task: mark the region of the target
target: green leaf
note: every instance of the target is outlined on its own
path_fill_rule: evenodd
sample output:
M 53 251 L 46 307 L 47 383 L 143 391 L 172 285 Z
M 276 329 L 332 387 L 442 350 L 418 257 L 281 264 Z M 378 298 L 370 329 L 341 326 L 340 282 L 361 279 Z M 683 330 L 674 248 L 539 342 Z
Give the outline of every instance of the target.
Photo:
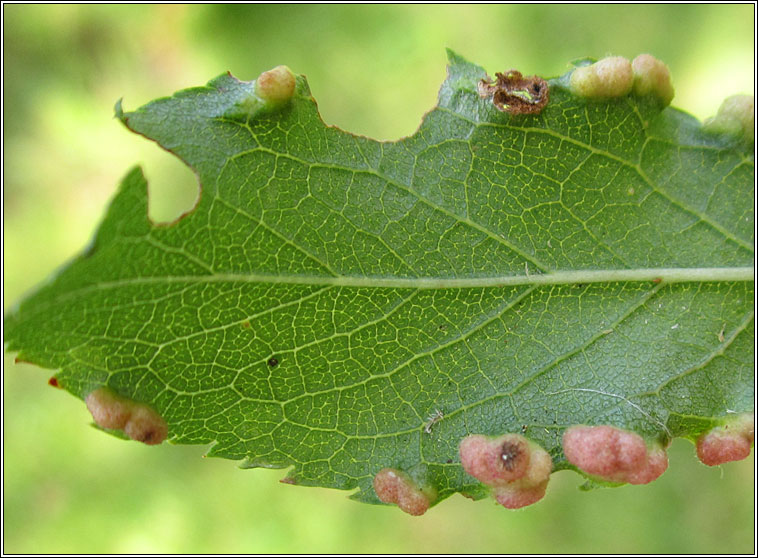
M 117 104 L 117 115 L 127 127 L 176 154 L 197 173 L 203 189 L 195 209 L 171 225 L 155 225 L 147 218 L 147 185 L 139 168 L 127 174 L 90 247 L 5 318 L 5 346 L 23 360 L 58 370 L 58 384 L 80 398 L 103 386 L 155 408 L 168 424 L 172 443 L 213 444 L 208 454 L 243 461 L 245 467 L 293 467 L 287 479 L 297 484 L 359 490 L 354 498 L 378 503 L 371 480 L 381 468 L 395 468 L 436 489 L 440 499 L 460 491 L 479 498 L 486 492 L 461 468 L 457 446 L 465 435 L 520 432 L 549 451 L 557 470 L 569 468 L 560 445 L 563 431 L 574 424 L 608 424 L 639 433 L 649 441 L 698 436 L 728 413 L 753 410 L 753 152 L 737 137 L 706 133 L 695 119 L 673 108 L 661 111 L 657 99 L 632 95 L 606 101 L 586 101 L 568 92 L 568 75 L 550 81 L 550 102 L 540 115 L 514 115 L 499 112 L 476 92 L 485 71 L 450 52 L 450 66 L 436 106 L 413 136 L 394 142 L 378 142 L 323 125 L 304 78 L 298 76 L 294 99 L 271 109 L 256 93 L 255 84 L 226 75 L 125 114 Z

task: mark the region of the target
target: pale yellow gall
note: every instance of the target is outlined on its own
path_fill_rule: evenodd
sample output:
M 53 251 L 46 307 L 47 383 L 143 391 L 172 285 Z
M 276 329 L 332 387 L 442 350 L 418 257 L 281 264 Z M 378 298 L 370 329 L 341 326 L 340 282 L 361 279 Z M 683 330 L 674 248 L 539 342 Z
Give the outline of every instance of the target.
M 263 101 L 275 104 L 281 104 L 291 99 L 294 94 L 296 83 L 295 75 L 287 66 L 281 65 L 268 71 L 261 73 L 256 82 L 256 93 Z
M 674 92 L 668 67 L 661 61 L 649 54 L 641 54 L 632 61 L 632 66 L 634 77 L 633 89 L 635 94 L 640 95 L 647 95 L 652 94 L 659 98 L 663 106 L 668 106 L 671 102 L 674 96 Z
M 145 404 L 137 402 L 121 397 L 108 387 L 102 387 L 90 393 L 85 400 L 88 409 L 92 415 L 96 424 L 102 428 L 123 430 L 129 438 L 151 445 L 159 444 L 167 438 L 168 428 L 165 420 L 154 410 Z
M 703 127 L 708 131 L 714 133 L 723 133 L 742 137 L 748 141 L 753 141 L 755 129 L 754 116 L 754 96 L 750 95 L 734 95 L 724 100 L 716 116 L 706 120 Z
M 529 486 L 546 485 L 553 468 L 553 462 L 551 457 L 544 449 L 530 441 L 531 455 L 529 466 L 523 478 L 524 483 Z
M 608 57 L 588 66 L 576 68 L 570 77 L 570 88 L 573 93 L 586 98 L 597 99 L 607 99 L 627 95 L 632 89 L 634 76 L 631 63 L 624 57 Z

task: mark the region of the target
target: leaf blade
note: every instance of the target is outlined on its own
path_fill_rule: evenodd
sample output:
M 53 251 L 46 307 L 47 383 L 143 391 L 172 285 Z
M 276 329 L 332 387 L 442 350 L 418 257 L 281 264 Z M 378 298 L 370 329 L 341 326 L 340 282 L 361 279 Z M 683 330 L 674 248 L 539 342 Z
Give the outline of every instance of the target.
M 299 484 L 361 489 L 355 498 L 374 502 L 370 476 L 385 466 L 406 470 L 438 487 L 441 499 L 457 491 L 478 490 L 458 465 L 457 443 L 465 434 L 527 431 L 564 469 L 559 433 L 572 424 L 598 421 L 637 431 L 649 438 L 695 435 L 727 411 L 750 411 L 752 387 L 752 203 L 751 161 L 738 147 L 700 132 L 687 116 L 632 97 L 604 103 L 584 103 L 560 88 L 563 78 L 551 81 L 551 103 L 540 116 L 506 117 L 477 96 L 476 85 L 484 71 L 453 55 L 438 108 L 427 114 L 417 134 L 402 141 L 379 143 L 324 126 L 302 77 L 293 104 L 281 112 L 240 116 L 240 104 L 254 88 L 227 75 L 119 117 L 130 127 L 178 155 L 197 172 L 204 191 L 195 209 L 171 226 L 155 226 L 147 218 L 147 185 L 137 169 L 127 176 L 89 250 L 6 320 L 8 350 L 20 350 L 19 358 L 62 370 L 58 381 L 79 397 L 104 384 L 160 410 L 176 443 L 215 443 L 209 454 L 246 461 L 247 466 L 294 467 L 291 477 Z M 719 370 L 729 379 L 722 391 L 709 387 Z M 425 433 L 428 417 L 438 409 L 444 417 Z

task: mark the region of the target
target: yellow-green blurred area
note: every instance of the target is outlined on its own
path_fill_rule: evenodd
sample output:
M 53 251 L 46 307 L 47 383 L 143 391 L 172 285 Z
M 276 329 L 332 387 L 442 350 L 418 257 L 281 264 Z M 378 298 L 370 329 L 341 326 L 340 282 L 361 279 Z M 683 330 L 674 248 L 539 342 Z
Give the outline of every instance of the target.
M 121 177 L 136 163 L 142 164 L 150 181 L 151 217 L 168 221 L 193 205 L 198 186 L 193 174 L 176 159 L 113 120 L 113 104 L 122 97 L 127 111 L 186 87 L 200 85 L 228 70 L 245 81 L 280 63 L 307 77 L 326 123 L 378 139 L 395 139 L 414 132 L 423 114 L 435 104 L 437 91 L 445 76 L 446 46 L 493 72 L 511 69 L 549 77 L 567 72 L 571 59 L 651 53 L 669 64 L 677 94 L 673 104 L 702 119 L 715 113 L 725 95 L 754 92 L 753 5 L 553 5 L 489 6 L 205 5 L 175 6 L 10 5 L 3 5 L 4 58 L 3 91 L 4 304 L 6 309 L 86 245 Z M 518 512 L 456 496 L 414 519 L 393 507 L 362 505 L 347 499 L 348 493 L 280 484 L 284 471 L 239 470 L 229 461 L 201 458 L 206 447 L 150 446 L 115 439 L 87 426 L 92 421 L 82 402 L 46 384 L 51 372 L 14 362 L 6 355 L 3 379 L 4 553 L 149 553 L 153 552 L 302 553 L 753 553 L 754 460 L 708 469 L 696 460 L 692 444 L 679 439 L 672 445 L 670 470 L 652 485 L 580 492 L 581 477 L 571 471 L 554 474 L 544 501 Z

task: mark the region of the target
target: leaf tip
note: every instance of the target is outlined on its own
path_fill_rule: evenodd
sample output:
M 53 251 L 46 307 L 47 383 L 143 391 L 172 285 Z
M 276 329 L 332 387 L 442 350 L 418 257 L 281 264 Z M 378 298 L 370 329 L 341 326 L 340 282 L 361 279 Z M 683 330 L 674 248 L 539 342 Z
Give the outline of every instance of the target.
M 131 236 L 142 236 L 152 227 L 148 215 L 148 195 L 147 182 L 140 166 L 135 164 L 127 173 L 122 180 L 118 190 L 112 200 L 90 246 L 85 250 L 85 254 L 90 256 L 99 248 L 120 237 Z
M 466 60 L 451 48 L 447 47 L 446 52 L 447 60 L 449 65 L 453 65 L 463 63 L 467 63 L 467 60 Z
M 471 62 L 456 52 L 447 47 L 446 51 L 448 63 L 448 78 L 457 81 L 462 78 L 466 81 L 473 79 L 480 79 L 487 76 L 483 68 Z
M 14 359 L 14 363 L 17 364 L 30 364 L 34 365 L 34 363 L 19 354 Z M 9 345 L 6 347 L 6 351 L 13 350 L 13 346 L 5 342 Z
M 122 98 L 118 99 L 114 106 L 114 117 L 119 119 L 120 120 L 125 123 L 125 116 L 122 107 L 123 96 Z

